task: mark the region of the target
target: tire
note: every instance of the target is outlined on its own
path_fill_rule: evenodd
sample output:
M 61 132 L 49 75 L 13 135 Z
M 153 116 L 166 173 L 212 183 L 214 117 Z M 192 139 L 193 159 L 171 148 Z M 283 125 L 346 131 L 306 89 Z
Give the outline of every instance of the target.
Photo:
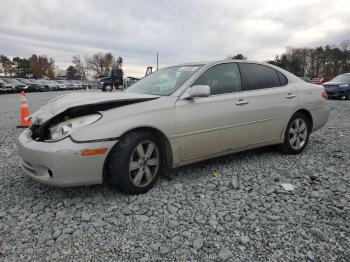
M 302 152 L 305 148 L 309 140 L 309 136 L 311 132 L 311 124 L 308 119 L 304 114 L 300 113 L 295 113 L 291 118 L 286 128 L 285 133 L 284 143 L 280 145 L 280 149 L 283 153 L 288 154 L 298 154 Z
M 161 145 L 153 134 L 149 132 L 139 131 L 141 132 L 133 132 L 123 136 L 111 151 L 107 160 L 105 170 L 105 176 L 106 182 L 120 190 L 121 192 L 129 194 L 140 194 L 145 193 L 153 187 L 159 177 L 161 169 L 162 158 Z

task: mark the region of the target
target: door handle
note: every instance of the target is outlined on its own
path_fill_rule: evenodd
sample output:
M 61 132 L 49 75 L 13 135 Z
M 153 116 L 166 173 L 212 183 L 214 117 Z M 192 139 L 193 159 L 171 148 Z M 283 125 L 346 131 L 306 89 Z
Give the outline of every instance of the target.
M 236 105 L 244 105 L 250 103 L 248 101 L 243 99 L 239 99 L 236 103 Z
M 291 93 L 287 93 L 289 94 L 286 96 L 286 98 L 291 99 L 295 98 L 297 96 Z

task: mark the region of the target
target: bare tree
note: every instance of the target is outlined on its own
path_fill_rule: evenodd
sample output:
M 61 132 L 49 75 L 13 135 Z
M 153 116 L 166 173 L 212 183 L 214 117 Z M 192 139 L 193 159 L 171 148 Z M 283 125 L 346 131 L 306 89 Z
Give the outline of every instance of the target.
M 113 68 L 121 68 L 122 64 L 123 61 L 121 57 L 118 57 L 116 60 L 115 58 L 111 52 L 104 53 L 104 54 L 100 52 L 100 53 L 93 54 L 93 55 L 89 57 L 88 55 L 86 58 L 86 62 L 87 68 L 93 72 L 96 78 L 104 75 L 107 75 L 109 71 Z
M 80 55 L 75 55 L 77 56 L 73 56 L 72 62 L 74 67 L 79 75 L 80 75 L 83 80 L 87 79 L 86 78 L 87 68 L 87 64 L 81 59 Z

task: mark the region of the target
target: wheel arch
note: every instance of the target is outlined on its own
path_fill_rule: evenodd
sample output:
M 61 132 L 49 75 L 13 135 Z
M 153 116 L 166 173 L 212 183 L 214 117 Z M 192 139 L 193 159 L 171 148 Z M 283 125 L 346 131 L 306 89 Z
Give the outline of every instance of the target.
M 313 128 L 313 118 L 310 112 L 311 111 L 309 111 L 306 109 L 302 108 L 295 112 L 296 115 L 296 113 L 300 113 L 304 115 L 305 115 L 305 116 L 309 122 L 310 126 L 310 133 L 312 132 Z
M 163 132 L 156 128 L 147 126 L 141 126 L 129 130 L 123 133 L 118 140 L 122 139 L 124 137 L 131 133 L 140 131 L 141 132 L 149 132 L 155 135 L 159 141 L 161 146 L 162 153 L 164 153 L 163 164 L 166 168 L 170 168 L 172 166 L 173 160 L 172 148 L 169 140 L 165 134 Z M 105 159 L 103 171 L 103 179 L 105 179 L 105 173 L 108 160 L 109 162 L 111 150 Z M 117 141 L 113 148 L 118 145 L 118 141 Z

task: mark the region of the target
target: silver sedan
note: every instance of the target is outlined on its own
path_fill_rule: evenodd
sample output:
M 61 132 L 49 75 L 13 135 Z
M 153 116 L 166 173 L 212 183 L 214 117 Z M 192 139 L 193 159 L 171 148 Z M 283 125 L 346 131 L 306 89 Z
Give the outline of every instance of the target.
M 73 93 L 55 98 L 32 115 L 33 125 L 22 133 L 19 138 L 19 150 L 23 169 L 33 179 L 46 184 L 60 186 L 72 186 L 94 184 L 105 182 L 112 184 L 124 193 L 137 194 L 146 192 L 154 185 L 161 172 L 179 166 L 245 150 L 269 145 L 278 144 L 281 151 L 288 154 L 297 154 L 302 152 L 308 143 L 309 135 L 327 123 L 329 115 L 326 93 L 322 87 L 305 82 L 294 75 L 280 68 L 264 63 L 244 61 L 225 60 L 207 63 L 189 63 L 162 69 L 142 79 L 122 92 L 112 93 L 99 93 L 95 92 Z

